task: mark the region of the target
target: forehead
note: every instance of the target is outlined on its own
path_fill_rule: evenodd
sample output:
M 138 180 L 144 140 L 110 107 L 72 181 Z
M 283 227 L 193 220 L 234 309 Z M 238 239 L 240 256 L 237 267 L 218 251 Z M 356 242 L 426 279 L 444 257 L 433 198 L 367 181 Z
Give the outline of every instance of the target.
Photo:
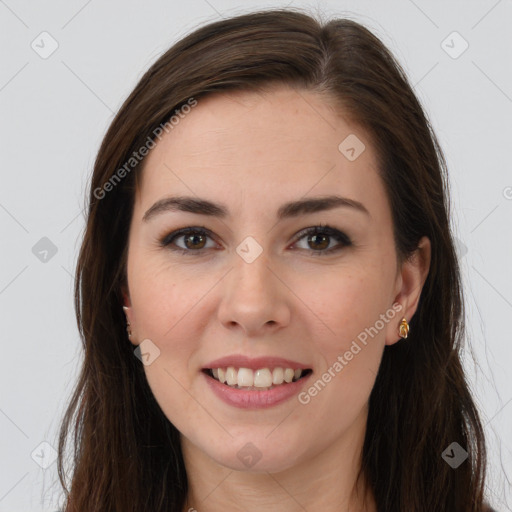
M 146 158 L 141 182 L 139 201 L 146 206 L 167 194 L 184 194 L 215 198 L 221 196 L 228 201 L 246 200 L 253 197 L 254 204 L 270 206 L 275 197 L 276 209 L 283 200 L 293 200 L 306 195 L 322 195 L 337 193 L 368 204 L 367 209 L 387 208 L 384 189 L 377 171 L 376 156 L 368 135 L 361 127 L 352 123 L 326 97 L 314 92 L 277 87 L 263 92 L 239 91 L 212 95 L 198 100 L 196 106 L 181 114 L 170 132 L 165 134 Z

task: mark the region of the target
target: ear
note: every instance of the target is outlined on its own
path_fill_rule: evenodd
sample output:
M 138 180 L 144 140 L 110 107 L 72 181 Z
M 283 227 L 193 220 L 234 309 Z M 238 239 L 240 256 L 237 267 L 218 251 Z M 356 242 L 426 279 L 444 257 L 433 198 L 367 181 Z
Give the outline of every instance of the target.
M 123 283 L 120 288 L 121 288 L 121 292 L 123 300 L 123 306 L 131 307 L 131 301 L 127 284 Z
M 123 299 L 123 310 L 125 314 L 127 323 L 130 322 L 130 328 L 132 335 L 129 339 L 133 345 L 137 345 L 136 341 L 134 316 L 132 309 L 131 301 L 128 288 L 126 284 L 121 284 L 121 292 Z
M 398 314 L 398 320 L 389 322 L 386 337 L 386 345 L 392 345 L 401 339 L 399 335 L 398 328 L 401 319 L 405 317 L 408 323 L 416 312 L 422 289 L 427 278 L 430 267 L 431 257 L 431 244 L 429 238 L 425 236 L 418 242 L 418 247 L 410 257 L 402 265 L 397 274 L 393 303 L 399 303 L 402 307 Z

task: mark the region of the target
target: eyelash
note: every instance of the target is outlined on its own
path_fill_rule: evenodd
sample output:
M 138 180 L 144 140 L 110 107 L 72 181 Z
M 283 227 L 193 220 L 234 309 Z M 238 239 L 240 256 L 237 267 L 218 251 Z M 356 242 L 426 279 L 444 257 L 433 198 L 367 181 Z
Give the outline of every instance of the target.
M 189 227 L 180 229 L 166 235 L 159 241 L 161 246 L 169 249 L 175 252 L 192 256 L 199 256 L 203 251 L 203 249 L 193 250 L 185 249 L 171 246 L 175 239 L 192 234 L 196 234 L 211 238 L 211 232 L 206 228 L 201 225 L 196 227 Z M 351 239 L 344 233 L 328 225 L 319 225 L 304 229 L 297 234 L 294 244 L 309 235 L 323 234 L 333 238 L 342 244 L 346 247 L 353 245 Z M 325 250 L 309 250 L 315 256 L 321 256 L 328 255 L 334 252 L 341 250 L 342 246 L 335 247 Z

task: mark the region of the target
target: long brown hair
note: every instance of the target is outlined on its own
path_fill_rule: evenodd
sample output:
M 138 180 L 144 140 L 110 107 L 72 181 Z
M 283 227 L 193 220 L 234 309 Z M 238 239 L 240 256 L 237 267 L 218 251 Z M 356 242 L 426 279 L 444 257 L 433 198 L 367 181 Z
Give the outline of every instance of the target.
M 460 353 L 464 337 L 464 308 L 459 267 L 449 223 L 449 195 L 445 161 L 440 146 L 402 68 L 378 38 L 353 20 L 338 19 L 322 22 L 297 9 L 276 9 L 241 15 L 205 25 L 177 42 L 150 67 L 122 106 L 105 135 L 96 159 L 89 192 L 87 222 L 76 270 L 75 309 L 84 351 L 82 370 L 62 422 L 59 440 L 58 474 L 66 493 L 66 512 L 182 511 L 187 493 L 187 477 L 177 429 L 168 421 L 153 397 L 140 362 L 126 336 L 121 290 L 126 281 L 127 240 L 138 177 L 144 164 L 125 166 L 139 149 L 155 139 L 158 131 L 189 99 L 232 90 L 260 90 L 275 84 L 317 92 L 368 131 L 378 154 L 381 175 L 391 204 L 396 249 L 400 263 L 409 257 L 425 234 L 432 242 L 431 264 L 407 342 L 386 346 L 371 397 L 360 473 L 370 484 L 379 510 L 385 512 L 482 512 L 486 457 L 483 429 L 462 367 Z M 468 452 L 468 459 L 454 470 L 440 454 L 455 441 Z M 73 440 L 71 488 L 66 488 L 65 454 L 71 431 Z

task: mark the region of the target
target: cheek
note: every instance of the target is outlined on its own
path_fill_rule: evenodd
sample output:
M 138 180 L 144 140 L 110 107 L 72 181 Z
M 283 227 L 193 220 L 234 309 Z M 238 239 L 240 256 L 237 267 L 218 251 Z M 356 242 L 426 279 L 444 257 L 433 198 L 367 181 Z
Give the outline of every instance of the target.
M 166 340 L 176 338 L 180 331 L 181 324 L 187 323 L 187 329 L 197 328 L 187 320 L 189 315 L 193 314 L 205 293 L 211 285 L 208 278 L 204 279 L 193 274 L 189 269 L 175 268 L 171 266 L 161 258 L 157 258 L 147 255 L 147 257 L 134 258 L 130 286 L 134 317 L 134 321 L 141 336 L 152 339 L 157 343 L 162 343 Z M 194 335 L 189 330 L 189 336 Z
M 167 418 L 179 429 L 186 429 L 189 419 L 198 415 L 196 400 L 192 400 L 189 391 L 195 352 L 199 349 L 201 325 L 197 318 L 201 299 L 212 285 L 209 279 L 202 279 L 192 276 L 190 272 L 182 272 L 158 261 L 152 263 L 149 254 L 146 258 L 141 258 L 139 262 L 146 261 L 144 265 L 136 266 L 134 261 L 131 285 L 130 289 L 138 337 L 142 339 L 150 339 L 159 348 L 160 354 L 151 364 L 144 367 L 147 380 L 154 396 Z
M 193 390 L 189 390 L 189 384 L 183 374 L 183 369 L 180 370 L 180 365 L 173 365 L 169 358 L 164 354 L 149 366 L 145 366 L 144 369 L 148 384 L 155 399 L 165 416 L 176 428 L 182 432 L 187 432 L 191 429 L 191 425 L 203 425 L 209 420 L 205 416 L 203 407 L 201 407 L 202 397 L 195 397 Z
M 375 381 L 385 344 L 386 330 L 390 322 L 396 321 L 395 312 L 388 303 L 389 293 L 389 283 L 379 265 L 365 267 L 345 272 L 340 271 L 338 279 L 333 279 L 332 273 L 325 279 L 315 280 L 315 294 L 310 293 L 310 300 L 308 304 L 322 322 L 315 321 L 320 330 L 310 329 L 309 334 L 315 345 L 315 349 L 321 356 L 322 367 L 316 376 L 315 381 L 321 380 L 310 393 L 324 394 L 322 400 L 340 405 L 340 414 L 345 414 L 351 409 L 359 409 L 366 402 Z
M 306 279 L 296 285 L 297 294 L 314 314 L 311 319 L 317 319 L 318 326 L 322 335 L 316 338 L 320 348 L 323 352 L 330 353 L 338 351 L 350 346 L 351 341 L 367 328 L 371 327 L 390 306 L 388 303 L 390 294 L 389 284 L 380 266 L 365 265 L 364 267 L 354 267 L 334 271 L 330 269 L 323 274 L 317 273 L 313 283 Z M 384 336 L 384 329 L 380 328 L 379 335 Z

